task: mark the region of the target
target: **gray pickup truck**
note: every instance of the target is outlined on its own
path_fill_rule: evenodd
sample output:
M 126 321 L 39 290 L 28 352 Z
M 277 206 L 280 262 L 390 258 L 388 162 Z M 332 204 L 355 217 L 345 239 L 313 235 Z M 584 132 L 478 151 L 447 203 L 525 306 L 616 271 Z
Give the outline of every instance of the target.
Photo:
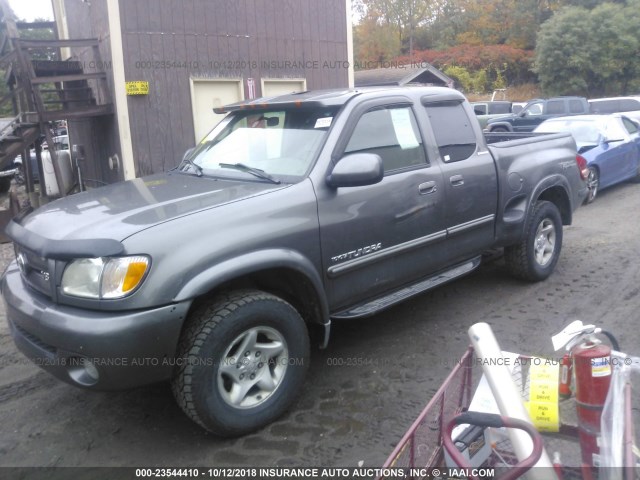
M 366 317 L 475 270 L 486 250 L 504 246 L 506 264 L 516 277 L 531 281 L 543 280 L 553 272 L 561 250 L 563 229 L 586 195 L 585 171 L 570 134 L 553 134 L 487 144 L 467 100 L 455 90 L 432 87 L 389 88 L 307 92 L 226 106 L 227 115 L 173 171 L 111 185 L 68 197 L 16 217 L 6 229 L 15 244 L 16 258 L 0 281 L 11 333 L 19 349 L 56 377 L 80 387 L 111 391 L 170 379 L 176 399 L 189 418 L 222 437 L 243 434 L 273 421 L 289 407 L 302 385 L 309 362 L 311 332 L 316 329 L 321 346 L 328 342 L 331 321 Z

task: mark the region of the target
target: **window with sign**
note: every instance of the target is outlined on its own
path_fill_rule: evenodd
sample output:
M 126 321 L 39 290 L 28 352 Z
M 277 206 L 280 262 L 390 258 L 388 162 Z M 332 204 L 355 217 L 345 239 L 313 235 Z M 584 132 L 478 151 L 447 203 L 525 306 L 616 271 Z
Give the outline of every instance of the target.
M 373 153 L 381 156 L 385 173 L 406 168 L 422 165 L 426 164 L 426 155 L 424 150 L 420 133 L 413 113 L 410 107 L 382 107 L 366 112 L 359 120 L 352 134 L 344 153 Z

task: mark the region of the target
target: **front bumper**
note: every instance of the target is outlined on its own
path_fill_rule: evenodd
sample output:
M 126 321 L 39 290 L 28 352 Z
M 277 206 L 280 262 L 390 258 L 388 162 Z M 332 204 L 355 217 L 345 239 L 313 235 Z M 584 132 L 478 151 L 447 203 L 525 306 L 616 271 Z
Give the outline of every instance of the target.
M 99 390 L 119 390 L 170 379 L 176 365 L 175 354 L 180 333 L 191 303 L 187 301 L 142 311 L 115 312 L 94 311 L 59 305 L 25 285 L 14 261 L 8 268 L 1 281 L 0 288 L 5 301 L 8 322 L 11 334 L 17 347 L 37 365 L 62 380 L 77 386 Z

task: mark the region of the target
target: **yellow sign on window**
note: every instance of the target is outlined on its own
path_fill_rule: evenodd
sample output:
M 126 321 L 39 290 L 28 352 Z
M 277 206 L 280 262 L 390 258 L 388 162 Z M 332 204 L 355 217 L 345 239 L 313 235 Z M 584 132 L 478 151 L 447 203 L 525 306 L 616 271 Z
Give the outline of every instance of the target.
M 127 81 L 126 84 L 126 95 L 149 95 L 149 81 Z

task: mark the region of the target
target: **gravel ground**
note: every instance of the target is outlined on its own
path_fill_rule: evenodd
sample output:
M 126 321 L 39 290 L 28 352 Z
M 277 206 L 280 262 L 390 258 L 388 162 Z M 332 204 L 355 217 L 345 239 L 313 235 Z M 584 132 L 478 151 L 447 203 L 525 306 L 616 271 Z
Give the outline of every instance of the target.
M 9 336 L 3 306 L 0 311 L 0 466 L 356 466 L 360 461 L 369 466 L 380 466 L 469 344 L 466 331 L 474 322 L 490 322 L 503 349 L 532 354 L 552 354 L 550 336 L 575 318 L 605 326 L 620 336 L 623 350 L 638 352 L 640 333 L 637 320 L 640 307 L 640 272 L 638 254 L 640 231 L 640 186 L 629 183 L 602 192 L 593 204 L 577 210 L 574 225 L 565 229 L 563 252 L 554 275 L 544 282 L 533 285 L 514 280 L 508 275 L 501 260 L 490 262 L 465 278 L 418 297 L 371 319 L 334 324 L 329 349 L 313 351 L 311 369 L 300 399 L 284 417 L 261 431 L 237 439 L 223 440 L 211 436 L 187 419 L 175 404 L 168 386 L 163 384 L 120 393 L 102 393 L 81 390 L 57 381 L 26 360 L 15 348 Z M 13 257 L 10 244 L 0 246 L 0 261 L 4 264 Z

